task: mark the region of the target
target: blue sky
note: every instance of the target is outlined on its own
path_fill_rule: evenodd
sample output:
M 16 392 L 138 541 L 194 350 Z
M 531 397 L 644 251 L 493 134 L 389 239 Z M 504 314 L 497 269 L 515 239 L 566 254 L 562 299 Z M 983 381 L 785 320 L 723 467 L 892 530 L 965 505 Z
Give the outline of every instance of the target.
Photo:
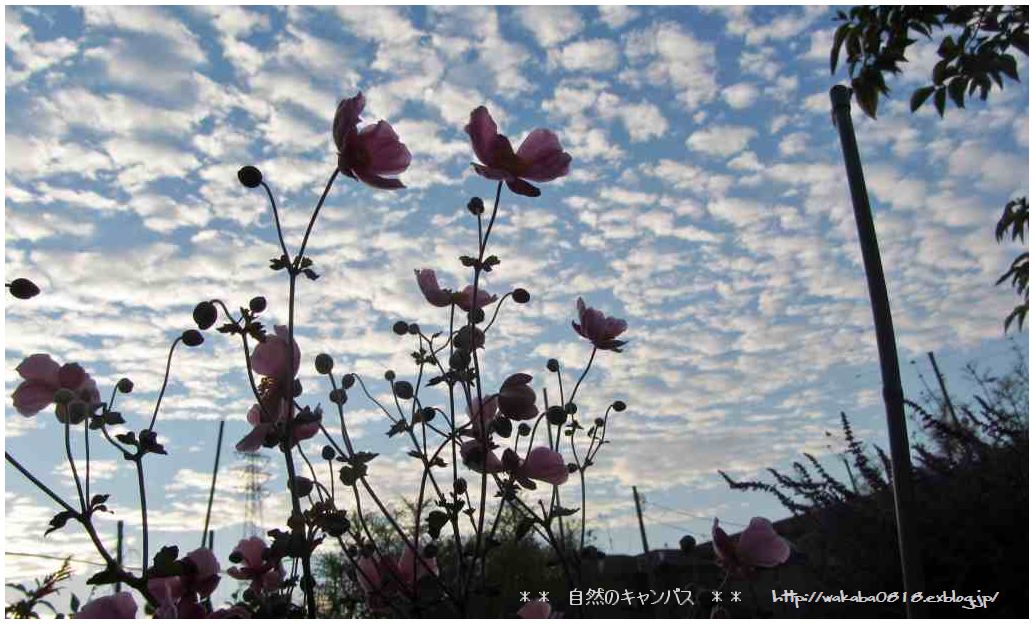
M 342 178 L 332 191 L 309 248 L 321 280 L 301 285 L 299 315 L 304 383 L 313 404 L 326 395 L 310 364 L 320 350 L 334 354 L 338 367 L 377 380 L 386 367 L 411 378 L 410 344 L 389 331 L 399 317 L 429 328 L 448 321 L 422 301 L 412 269 L 432 266 L 448 285 L 468 283 L 455 257 L 471 251 L 475 234 L 464 204 L 495 189 L 469 169 L 472 152 L 462 128 L 473 108 L 484 103 L 515 142 L 536 126 L 554 129 L 574 159 L 569 177 L 546 184 L 536 200 L 505 193 L 491 251 L 504 261 L 485 283 L 492 293 L 525 286 L 533 303 L 504 310 L 488 361 L 491 384 L 522 370 L 544 382 L 546 358 L 558 357 L 575 373 L 590 351 L 570 329 L 577 297 L 628 322 L 628 350 L 598 357 L 579 409 L 592 415 L 618 397 L 628 403 L 591 478 L 590 511 L 604 551 L 633 552 L 637 547 L 631 485 L 646 493 L 651 545 L 676 544 L 684 526 L 702 538 L 715 514 L 731 523 L 784 514 L 770 499 L 729 492 L 715 470 L 746 476 L 793 461 L 803 451 L 827 454 L 844 410 L 867 440 L 883 443 L 882 406 L 868 300 L 837 139 L 829 113 L 828 53 L 833 25 L 828 7 L 695 8 L 625 7 L 58 8 L 6 8 L 6 275 L 32 277 L 45 292 L 29 302 L 7 302 L 5 351 L 7 395 L 18 385 L 14 366 L 36 351 L 83 364 L 107 390 L 122 375 L 134 379 L 137 390 L 121 409 L 135 430 L 149 417 L 169 341 L 189 325 L 194 303 L 214 296 L 239 304 L 260 293 L 270 301 L 267 320 L 286 320 L 285 276 L 268 271 L 268 259 L 279 254 L 264 197 L 239 186 L 234 175 L 241 164 L 257 164 L 280 198 L 286 235 L 297 245 L 314 201 L 336 163 L 329 127 L 337 101 L 361 89 L 367 96 L 366 122 L 389 119 L 415 157 L 402 192 L 380 193 Z M 936 43 L 919 42 L 877 121 L 855 116 L 894 312 L 907 394 L 919 389 L 915 360 L 934 350 L 950 379 L 970 360 L 992 368 L 1010 357 L 1000 321 L 1015 302 L 1009 290 L 992 286 L 1018 249 L 994 243 L 993 224 L 1008 198 L 1027 192 L 1028 110 L 1025 85 L 1012 85 L 962 112 L 908 114 L 907 97 L 936 61 Z M 158 428 L 172 454 L 149 461 L 156 542 L 193 546 L 199 535 L 218 420 L 227 419 L 227 448 L 244 434 L 248 396 L 237 344 L 213 334 L 202 348 L 178 354 Z M 95 557 L 80 534 L 67 529 L 40 541 L 52 508 L 9 468 L 5 493 L 6 550 Z M 65 495 L 72 492 L 60 454 L 60 428 L 51 415 L 26 419 L 5 409 L 6 448 Z M 347 413 L 366 446 L 382 453 L 372 472 L 394 496 L 406 492 L 417 473 L 402 447 L 385 443 L 386 423 L 354 392 Z M 137 550 L 134 477 L 105 450 L 96 452 L 97 491 L 109 491 Z M 213 520 L 222 559 L 240 536 L 243 517 L 232 453 L 228 453 Z M 7 557 L 8 578 L 40 574 L 52 563 Z M 287 499 L 278 493 L 265 502 L 266 519 L 284 515 Z

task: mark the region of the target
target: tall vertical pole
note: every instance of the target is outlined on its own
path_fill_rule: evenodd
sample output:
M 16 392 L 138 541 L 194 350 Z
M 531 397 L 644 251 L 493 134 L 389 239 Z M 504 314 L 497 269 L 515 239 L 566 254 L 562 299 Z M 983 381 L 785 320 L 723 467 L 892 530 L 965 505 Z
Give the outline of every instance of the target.
M 121 519 L 117 523 L 117 538 L 116 561 L 120 569 L 122 568 L 123 556 L 123 545 L 124 523 Z M 116 580 L 115 588 L 116 593 L 121 592 L 122 583 L 120 578 Z
M 214 496 L 221 453 L 221 449 L 225 424 L 225 420 L 220 421 L 217 439 L 217 445 L 211 482 L 209 495 L 207 503 L 206 512 L 202 536 L 201 545 L 204 548 L 209 536 L 209 529 L 210 519 Z
M 636 486 L 633 486 L 633 492 L 635 503 L 636 511 L 642 542 L 644 555 L 649 553 L 649 548 L 641 510 L 640 499 Z
M 951 399 L 947 391 L 943 376 L 939 368 L 933 352 L 928 352 L 927 354 L 930 361 L 939 385 L 946 408 L 953 421 L 953 425 L 958 426 L 959 422 Z
M 922 564 L 915 535 L 914 514 L 914 500 L 911 476 L 910 448 L 905 419 L 903 394 L 890 306 L 873 219 L 867 193 L 850 111 L 851 89 L 838 84 L 830 90 L 834 123 L 839 133 L 867 280 L 877 339 L 890 446 L 898 542 L 905 593 L 909 594 L 923 590 Z M 906 602 L 907 617 L 923 617 L 925 610 L 922 605 Z

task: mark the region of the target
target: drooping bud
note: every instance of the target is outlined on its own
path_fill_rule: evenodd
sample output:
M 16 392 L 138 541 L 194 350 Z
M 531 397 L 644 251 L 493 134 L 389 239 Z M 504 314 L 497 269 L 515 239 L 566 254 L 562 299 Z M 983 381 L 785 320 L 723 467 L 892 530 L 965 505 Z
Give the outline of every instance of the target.
M 204 343 L 204 336 L 197 330 L 190 329 L 183 332 L 181 339 L 184 344 L 189 347 L 195 347 Z
M 293 488 L 294 494 L 298 497 L 303 497 L 308 495 L 313 490 L 313 482 L 308 478 L 301 476 L 295 476 L 293 480 Z
M 408 334 L 408 324 L 404 321 L 400 320 L 395 322 L 392 328 L 394 333 L 401 336 Z
M 251 165 L 248 165 L 241 168 L 238 172 L 238 179 L 242 185 L 248 188 L 254 188 L 259 186 L 262 182 L 263 177 L 261 171 L 257 168 Z
M 512 297 L 515 302 L 519 304 L 527 304 L 530 300 L 530 295 L 526 289 L 520 288 L 515 288 L 512 293 Z
M 117 387 L 118 391 L 124 394 L 129 394 L 133 392 L 134 386 L 133 382 L 127 378 L 121 378 L 117 383 Z
M 338 405 L 343 405 L 347 400 L 347 395 L 344 389 L 340 388 L 336 388 L 330 392 L 329 397 L 330 401 Z
M 467 209 L 474 215 L 478 215 L 483 214 L 485 210 L 485 206 L 483 200 L 479 197 L 472 197 L 469 201 L 467 205 Z
M 558 361 L 554 358 L 550 358 L 547 362 L 546 366 L 549 371 L 554 373 L 558 371 L 560 366 Z
M 218 312 L 215 305 L 209 301 L 202 301 L 196 305 L 193 311 L 193 318 L 199 329 L 206 330 L 210 328 L 218 319 Z
M 572 402 L 568 402 L 565 406 L 565 411 L 569 414 L 573 415 L 573 414 L 577 413 L 577 405 Z
M 348 373 L 343 376 L 341 382 L 342 388 L 346 389 L 350 389 L 354 385 L 355 381 L 355 377 L 353 373 Z
M 556 427 L 565 423 L 567 419 L 567 413 L 562 406 L 555 405 L 548 408 L 546 414 L 548 422 Z
M 512 425 L 512 421 L 504 416 L 498 415 L 492 422 L 492 430 L 503 438 L 509 438 L 512 432 L 513 427 Z
M 414 335 L 419 335 L 420 331 L 419 325 L 415 323 L 411 323 L 408 327 L 409 334 Z
M 690 554 L 694 549 L 696 545 L 696 539 L 689 535 L 684 535 L 679 541 L 679 546 L 681 551 L 686 554 Z
M 605 425 L 605 421 L 602 417 L 597 417 L 594 421 L 594 425 L 597 427 L 601 427 Z
M 621 412 L 625 410 L 627 406 L 624 402 L 619 400 L 614 402 L 612 406 L 615 412 Z
M 414 389 L 410 382 L 406 381 L 398 381 L 393 384 L 393 389 L 396 396 L 401 399 L 406 400 L 412 399 L 414 394 Z
M 395 373 L 393 370 L 389 369 L 390 370 L 386 370 L 384 374 L 384 378 L 389 381 L 393 381 L 395 378 Z
M 473 308 L 467 315 L 469 320 L 474 324 L 478 324 L 484 321 L 485 317 L 484 311 L 480 308 Z
M 458 370 L 464 370 L 469 366 L 471 358 L 469 353 L 461 350 L 457 350 L 450 356 L 449 363 L 451 369 Z
M 332 446 L 328 445 L 324 445 L 321 451 L 321 455 L 323 459 L 329 461 L 334 459 L 336 455 L 336 451 Z
M 249 301 L 249 308 L 253 313 L 258 314 L 262 312 L 266 309 L 267 303 L 265 298 L 261 296 L 256 296 Z
M 531 431 L 531 427 L 526 423 L 520 423 L 517 430 L 518 436 L 526 436 L 530 435 Z
M 15 278 L 8 286 L 10 294 L 19 299 L 27 300 L 39 294 L 41 290 L 33 282 L 25 278 Z
M 463 495 L 467 490 L 467 483 L 464 478 L 460 477 L 455 480 L 454 485 L 454 491 L 459 495 Z

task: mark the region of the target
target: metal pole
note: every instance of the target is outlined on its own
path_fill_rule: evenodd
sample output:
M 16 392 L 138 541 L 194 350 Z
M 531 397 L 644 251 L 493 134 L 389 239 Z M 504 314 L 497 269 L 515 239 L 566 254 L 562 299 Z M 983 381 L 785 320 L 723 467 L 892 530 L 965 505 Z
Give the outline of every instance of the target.
M 640 500 L 636 486 L 633 486 L 633 492 L 635 503 L 637 517 L 640 530 L 644 554 L 648 555 L 649 550 L 646 533 L 644 525 L 640 503 Z
M 950 415 L 956 428 L 959 424 L 953 404 L 946 388 L 945 382 L 938 365 L 933 352 L 928 352 L 927 354 L 939 384 L 943 399 L 945 402 L 947 411 Z
M 914 500 L 911 476 L 910 447 L 908 439 L 895 338 L 889 301 L 874 224 L 865 184 L 850 111 L 851 89 L 838 84 L 830 90 L 834 123 L 839 133 L 867 280 L 876 333 L 886 411 L 893 477 L 892 484 L 894 497 L 899 550 L 905 592 L 910 595 L 923 589 L 922 563 L 915 535 L 914 514 Z M 925 616 L 925 607 L 906 601 L 906 612 L 909 618 Z
M 117 523 L 117 539 L 116 562 L 121 570 L 122 567 L 123 557 L 123 542 L 124 522 L 120 519 Z M 116 593 L 121 592 L 122 583 L 120 578 L 116 580 L 115 587 Z
M 218 470 L 220 459 L 222 442 L 225 424 L 224 420 L 220 422 L 217 440 L 217 445 L 214 465 L 213 469 L 209 495 L 207 505 L 203 531 L 202 535 L 201 546 L 205 547 L 209 537 L 209 526 Z

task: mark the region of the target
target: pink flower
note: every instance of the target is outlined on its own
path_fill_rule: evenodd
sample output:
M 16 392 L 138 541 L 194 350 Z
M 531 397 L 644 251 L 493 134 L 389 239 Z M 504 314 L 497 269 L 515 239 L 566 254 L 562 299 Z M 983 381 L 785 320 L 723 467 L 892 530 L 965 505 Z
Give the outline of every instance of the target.
M 773 567 L 783 563 L 790 557 L 790 548 L 788 542 L 776 533 L 771 523 L 766 518 L 754 517 L 747 528 L 740 535 L 736 543 L 719 526 L 718 518 L 714 520 L 712 531 L 712 541 L 718 564 L 732 575 L 745 578 L 756 567 Z
M 546 447 L 536 447 L 530 451 L 527 457 L 517 470 L 519 476 L 548 483 L 554 485 L 561 485 L 568 480 L 569 472 L 561 454 Z
M 496 473 L 503 470 L 503 464 L 495 453 L 490 450 L 485 452 L 479 440 L 470 440 L 462 444 L 460 451 L 462 460 L 465 465 L 476 472 L 486 472 L 490 474 Z
M 527 603 L 519 609 L 517 613 L 518 617 L 526 619 L 548 619 L 552 612 L 550 604 L 544 601 L 535 600 Z
M 78 619 L 135 619 L 138 607 L 130 592 L 120 592 L 115 594 L 98 598 L 87 603 L 72 617 Z
M 536 398 L 536 393 L 529 385 L 532 379 L 530 375 L 521 373 L 512 375 L 505 380 L 500 389 L 498 395 L 499 410 L 506 416 L 514 420 L 527 420 L 535 417 L 539 414 L 535 404 Z
M 471 139 L 475 154 L 482 164 L 474 163 L 475 171 L 481 176 L 495 180 L 503 180 L 514 193 L 532 197 L 540 196 L 540 190 L 527 181 L 547 182 L 568 174 L 571 156 L 562 150 L 559 140 L 553 132 L 539 128 L 530 133 L 515 153 L 508 138 L 498 133 L 496 124 L 484 106 L 480 106 L 472 111 L 469 124 L 464 128 Z
M 572 322 L 572 326 L 578 334 L 589 340 L 599 349 L 621 352 L 621 347 L 627 342 L 614 339 L 628 328 L 626 321 L 612 317 L 605 317 L 603 313 L 591 307 L 586 307 L 583 300 L 580 296 L 577 303 L 579 322 Z
M 277 325 L 274 329 L 276 334 L 267 336 L 265 341 L 257 345 L 253 351 L 251 358 L 252 369 L 257 373 L 264 376 L 279 379 L 296 375 L 300 364 L 300 351 L 296 341 L 293 341 L 293 368 L 288 372 L 288 344 L 290 333 L 287 326 Z
M 284 576 L 285 572 L 279 561 L 269 558 L 268 550 L 264 540 L 258 537 L 250 537 L 240 541 L 231 554 L 231 559 L 236 559 L 238 565 L 228 569 L 227 573 L 232 577 L 239 580 L 246 580 L 251 582 L 251 589 L 256 592 L 271 591 L 277 588 Z
M 54 402 L 54 395 L 58 390 L 65 389 L 72 391 L 76 400 L 91 404 L 100 403 L 100 396 L 96 383 L 78 363 L 59 365 L 48 354 L 34 354 L 24 359 L 16 369 L 24 381 L 17 387 L 12 396 L 14 406 L 19 413 L 27 417 L 33 416 Z M 68 408 L 61 404 L 57 409 L 58 418 L 63 422 Z
M 357 578 L 367 600 L 367 605 L 373 612 L 382 612 L 388 610 L 389 600 L 401 590 L 410 595 L 415 593 L 417 581 L 429 574 L 438 575 L 438 568 L 436 558 L 427 558 L 416 554 L 411 546 L 407 544 L 400 558 L 396 561 L 386 556 L 375 557 L 363 556 L 358 561 Z
M 211 595 L 220 581 L 218 560 L 208 548 L 199 548 L 189 553 L 181 562 L 183 573 L 177 576 L 150 578 L 148 582 L 148 589 L 158 602 L 157 616 L 163 618 L 202 618 L 206 613 L 199 600 Z
M 435 272 L 431 269 L 414 270 L 420 288 L 428 302 L 437 307 L 445 307 L 454 303 L 464 311 L 469 312 L 474 307 L 473 294 L 474 290 L 473 285 L 468 285 L 461 291 L 457 293 L 449 289 L 440 288 Z M 477 307 L 481 308 L 497 300 L 497 295 L 490 295 L 479 287 L 477 295 Z
M 344 174 L 379 189 L 394 189 L 405 188 L 400 180 L 383 176 L 400 174 L 411 164 L 411 154 L 388 122 L 382 120 L 358 131 L 358 125 L 365 103 L 365 98 L 361 92 L 354 97 L 342 100 L 338 106 L 333 125 L 333 137 L 338 150 L 338 168 Z
M 496 416 L 498 409 L 497 394 L 484 397 L 480 401 L 476 396 L 471 398 L 471 403 L 468 407 L 468 412 L 471 424 L 475 433 L 480 432 L 481 425 L 487 425 L 491 423 Z

